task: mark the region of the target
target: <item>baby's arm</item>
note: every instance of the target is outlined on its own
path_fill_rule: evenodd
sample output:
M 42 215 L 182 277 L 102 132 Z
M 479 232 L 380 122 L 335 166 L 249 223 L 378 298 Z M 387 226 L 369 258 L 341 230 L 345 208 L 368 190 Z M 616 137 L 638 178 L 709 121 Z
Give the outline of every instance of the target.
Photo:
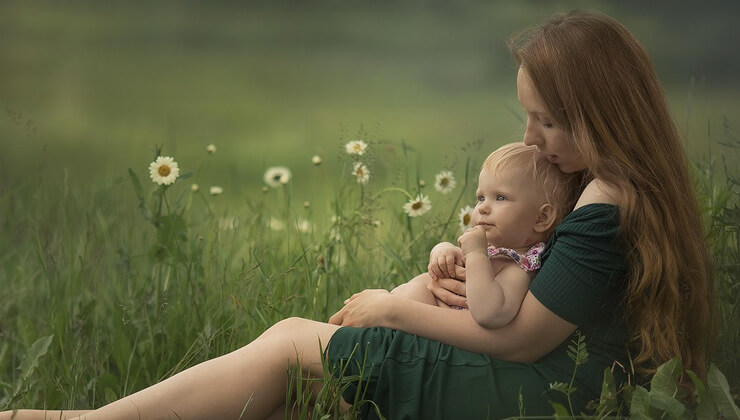
M 439 278 L 455 278 L 460 276 L 462 264 L 462 252 L 459 248 L 448 242 L 443 242 L 436 245 L 430 252 L 430 262 L 428 268 L 429 272 L 417 276 L 408 282 L 401 285 L 393 289 L 391 293 L 396 295 L 400 295 L 410 299 L 433 305 L 438 305 L 438 301 L 428 288 L 429 283 L 432 279 Z
M 428 271 L 432 279 L 447 278 L 456 278 L 459 271 L 456 266 L 460 267 L 464 267 L 462 250 L 458 247 L 448 242 L 442 242 L 434 246 L 430 253 L 430 259 L 428 267 Z
M 516 315 L 528 290 L 531 275 L 525 272 L 513 262 L 507 262 L 496 274 L 493 265 L 487 254 L 485 234 L 482 228 L 474 228 L 467 231 L 459 239 L 464 254 L 466 269 L 468 307 L 472 316 L 479 325 L 485 328 L 499 328 L 509 323 Z

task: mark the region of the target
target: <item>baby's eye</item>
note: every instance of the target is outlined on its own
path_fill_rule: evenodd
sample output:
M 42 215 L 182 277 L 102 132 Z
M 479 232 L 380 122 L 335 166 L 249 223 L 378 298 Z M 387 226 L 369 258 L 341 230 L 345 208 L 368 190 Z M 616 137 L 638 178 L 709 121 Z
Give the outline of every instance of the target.
M 547 120 L 544 120 L 542 123 L 545 128 L 553 128 L 554 126 L 554 124 Z
M 506 199 L 507 198 L 503 195 L 500 195 L 500 194 L 496 196 L 496 201 L 505 201 Z
M 477 195 L 477 201 L 480 202 L 481 202 L 485 201 L 485 197 L 483 195 L 479 195 L 478 197 Z

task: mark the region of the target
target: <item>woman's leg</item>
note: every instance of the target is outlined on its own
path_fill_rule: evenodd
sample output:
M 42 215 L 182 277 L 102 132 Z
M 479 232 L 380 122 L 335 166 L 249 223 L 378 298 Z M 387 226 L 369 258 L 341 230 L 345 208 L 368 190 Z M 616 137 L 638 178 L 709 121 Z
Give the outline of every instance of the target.
M 428 273 L 422 273 L 409 281 L 394 288 L 390 293 L 403 296 L 409 299 L 437 306 L 437 300 L 428 288 L 428 285 L 431 279 Z
M 22 410 L 18 410 L 16 411 L 8 411 L 0 413 L 0 420 L 67 420 L 79 417 L 91 411 L 92 410 Z
M 86 419 L 168 419 L 172 418 L 195 419 L 265 419 L 285 404 L 288 369 L 299 363 L 304 373 L 316 378 L 323 377 L 321 355 L 338 326 L 299 318 L 289 318 L 276 324 L 251 343 L 229 354 L 201 363 L 150 387 L 114 402 L 80 417 Z M 44 419 L 61 412 L 38 411 L 38 416 L 25 418 Z

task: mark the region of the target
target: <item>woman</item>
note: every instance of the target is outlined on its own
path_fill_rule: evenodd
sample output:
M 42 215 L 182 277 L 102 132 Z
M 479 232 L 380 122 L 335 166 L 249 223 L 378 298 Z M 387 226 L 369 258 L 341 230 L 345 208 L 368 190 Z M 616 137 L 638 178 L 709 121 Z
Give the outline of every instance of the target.
M 546 391 L 552 381 L 570 382 L 574 366 L 566 351 L 572 340 L 584 336 L 590 359 L 576 370 L 573 408 L 578 413 L 590 399 L 597 398 L 604 368 L 616 366 L 615 375 L 623 382 L 630 373 L 618 367 L 634 365 L 638 375 L 649 373 L 659 364 L 679 354 L 685 367 L 704 375 L 707 346 L 713 340 L 713 290 L 709 260 L 683 151 L 647 54 L 618 22 L 601 14 L 575 12 L 557 16 L 513 38 L 510 47 L 519 64 L 517 79 L 518 97 L 527 114 L 524 142 L 538 147 L 563 173 L 583 172 L 585 186 L 573 212 L 557 228 L 544 253 L 542 266 L 513 321 L 499 329 L 484 329 L 465 312 L 405 300 L 384 290 L 367 290 L 355 295 L 326 323 L 294 318 L 279 322 L 246 347 L 186 370 L 160 383 L 88 414 L 85 418 L 239 418 L 283 417 L 287 366 L 300 365 L 307 375 L 323 376 L 320 347 L 334 366 L 346 366 L 351 372 L 364 359 L 368 394 L 386 418 L 496 418 L 519 414 L 518 400 L 522 396 L 526 415 L 552 414 Z M 436 296 L 450 305 L 464 305 L 465 284 L 444 278 L 431 286 Z M 16 418 L 68 418 L 78 413 L 24 411 Z M 351 401 L 351 389 L 344 395 Z

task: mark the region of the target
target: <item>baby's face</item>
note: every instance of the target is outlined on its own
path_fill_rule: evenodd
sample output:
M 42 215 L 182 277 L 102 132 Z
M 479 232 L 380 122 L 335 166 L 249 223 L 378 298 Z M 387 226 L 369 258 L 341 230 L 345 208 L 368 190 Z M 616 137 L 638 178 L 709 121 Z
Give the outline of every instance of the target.
M 518 248 L 526 248 L 537 242 L 539 235 L 534 229 L 540 214 L 540 207 L 544 202 L 544 198 L 526 178 L 521 167 L 514 166 L 509 168 L 501 169 L 494 173 L 483 170 L 479 176 L 478 188 L 476 193 L 477 203 L 471 217 L 472 224 L 484 227 L 489 244 L 499 247 Z

